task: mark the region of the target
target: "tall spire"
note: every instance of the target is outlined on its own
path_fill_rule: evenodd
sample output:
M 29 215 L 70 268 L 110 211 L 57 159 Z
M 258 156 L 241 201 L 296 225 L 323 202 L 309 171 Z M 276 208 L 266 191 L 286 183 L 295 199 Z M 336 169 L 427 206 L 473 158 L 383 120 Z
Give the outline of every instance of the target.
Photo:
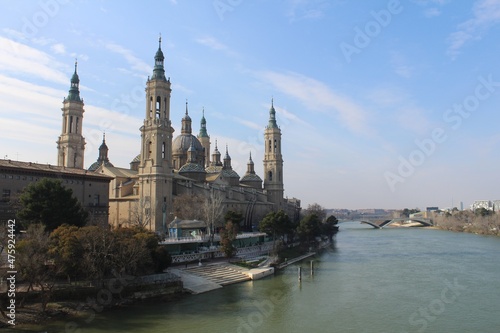
M 271 107 L 269 112 L 270 114 L 269 122 L 267 128 L 278 128 L 276 121 L 276 112 L 274 108 L 273 102 L 273 98 L 272 97 L 271 103 Z
M 164 55 L 161 49 L 161 35 L 160 33 L 159 40 L 159 46 L 154 58 L 155 58 L 155 64 L 153 72 L 151 79 L 155 79 L 166 80 L 165 76 L 164 63 Z
M 77 73 L 77 61 L 75 58 L 75 68 L 71 81 L 69 93 L 67 99 L 68 100 L 81 102 L 81 99 L 79 93 L 79 81 L 80 83 L 79 77 Z
M 190 134 L 192 133 L 192 129 L 191 127 L 192 121 L 188 113 L 188 102 L 186 98 L 186 104 L 185 115 L 182 119 L 182 123 L 181 134 Z
M 206 120 L 204 116 L 204 107 L 202 110 L 202 117 L 200 123 L 200 131 L 198 137 L 200 138 L 205 137 L 209 137 L 207 131 L 206 124 Z
M 223 169 L 232 169 L 231 163 L 231 159 L 228 153 L 228 146 L 226 143 L 226 152 L 225 156 L 223 160 Z

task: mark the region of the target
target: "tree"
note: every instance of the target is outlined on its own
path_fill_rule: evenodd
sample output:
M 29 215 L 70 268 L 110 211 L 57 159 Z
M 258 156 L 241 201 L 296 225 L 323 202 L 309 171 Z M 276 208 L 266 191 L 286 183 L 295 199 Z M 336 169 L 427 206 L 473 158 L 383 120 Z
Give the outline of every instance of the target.
M 143 198 L 140 198 L 133 203 L 131 208 L 130 215 L 129 226 L 133 227 L 145 228 L 151 225 L 152 217 L 155 213 L 155 207 L 151 206 L 151 201 Z
M 69 281 L 81 277 L 81 273 L 82 273 L 80 261 L 83 256 L 84 252 L 78 237 L 81 229 L 75 226 L 71 226 L 64 224 L 53 231 L 50 235 L 50 240 L 49 253 L 53 256 L 55 264 L 58 268 L 58 272 L 66 277 Z
M 404 217 L 408 217 L 412 214 L 420 212 L 420 209 L 416 208 L 414 209 L 410 209 L 406 208 L 401 212 L 401 216 Z
M 330 241 L 332 240 L 334 235 L 338 232 L 338 228 L 337 223 L 338 225 L 338 219 L 334 216 L 332 215 L 327 218 L 325 222 L 321 224 L 321 234 L 327 237 Z
M 41 298 L 41 309 L 44 313 L 50 299 L 55 282 L 56 271 L 55 266 L 51 261 L 52 258 L 49 253 L 49 235 L 45 231 L 45 226 L 41 224 L 31 224 L 28 228 L 25 236 L 22 240 L 18 242 L 16 247 L 17 255 L 16 262 L 21 278 L 29 283 L 28 291 L 36 289 L 39 291 Z
M 284 235 L 288 234 L 293 230 L 293 226 L 291 221 L 287 214 L 282 210 L 278 212 L 270 212 L 260 221 L 259 226 L 259 230 L 273 236 L 273 240 L 284 237 Z
M 39 223 L 43 224 L 48 232 L 52 231 L 63 224 L 81 226 L 85 225 L 88 214 L 82 207 L 76 198 L 74 197 L 71 189 L 64 188 L 61 181 L 45 178 L 42 179 L 27 186 L 19 197 L 21 208 L 18 213 L 18 218 L 22 221 L 28 224 L 35 223 Z
M 326 216 L 326 211 L 324 207 L 323 207 L 317 203 L 312 203 L 314 204 L 309 204 L 307 208 L 304 212 L 304 216 L 311 215 L 315 214 L 320 221 L 321 221 L 325 220 Z
M 204 201 L 202 196 L 196 195 L 192 195 L 187 193 L 185 194 L 179 195 L 174 198 L 173 203 L 174 216 L 180 219 L 203 220 L 204 218 L 203 211 L 199 208 L 203 205 Z
M 210 195 L 205 199 L 202 206 L 202 210 L 205 224 L 210 237 L 210 242 L 212 245 L 214 237 L 216 228 L 219 224 L 223 211 L 223 203 L 222 196 L 213 190 Z
M 477 216 L 489 216 L 494 214 L 494 212 L 483 207 L 482 207 L 475 210 L 474 213 Z
M 221 248 L 224 253 L 228 259 L 233 257 L 236 252 L 236 248 L 234 247 L 233 242 L 236 238 L 238 231 L 238 225 L 232 222 L 233 221 L 228 221 L 222 229 L 221 229 L 220 233 L 221 241 L 220 239 Z
M 311 214 L 313 215 L 308 215 L 302 218 L 297 229 L 298 234 L 302 241 L 309 244 L 315 241 L 316 237 L 321 235 L 321 222 L 316 214 Z
M 232 210 L 228 210 L 225 214 L 224 217 L 224 221 L 225 219 L 226 223 L 230 221 L 239 226 L 240 226 L 241 220 L 242 222 L 244 218 L 242 213 L 233 211 Z

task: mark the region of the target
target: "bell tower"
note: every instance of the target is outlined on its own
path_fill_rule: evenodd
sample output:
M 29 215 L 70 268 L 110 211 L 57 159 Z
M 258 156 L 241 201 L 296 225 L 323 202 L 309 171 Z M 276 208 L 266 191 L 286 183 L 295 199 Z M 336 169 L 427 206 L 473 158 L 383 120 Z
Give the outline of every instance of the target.
M 82 125 L 84 109 L 83 99 L 80 98 L 79 89 L 79 77 L 77 73 L 77 63 L 75 60 L 75 70 L 71 80 L 70 90 L 68 96 L 63 101 L 62 116 L 63 120 L 62 125 L 62 132 L 57 141 L 57 148 L 58 152 L 57 165 L 65 167 L 83 169 L 84 167 L 84 158 L 85 140 L 82 134 Z
M 146 98 L 145 119 L 140 129 L 141 133 L 141 148 L 140 161 L 138 169 L 139 183 L 139 200 L 138 204 L 144 218 L 143 222 L 148 230 L 166 234 L 169 214 L 172 210 L 172 186 L 173 172 L 171 163 L 172 159 L 172 135 L 174 131 L 171 125 L 170 116 L 170 106 L 171 86 L 170 79 L 165 78 L 164 57 L 161 47 L 161 36 L 158 49 L 155 56 L 155 63 L 153 74 L 146 84 Z
M 283 174 L 283 161 L 281 151 L 281 131 L 276 122 L 276 113 L 272 100 L 271 104 L 269 121 L 264 133 L 265 154 L 263 163 L 265 175 L 264 176 L 264 189 L 267 193 L 268 200 L 275 204 L 275 210 L 278 211 L 284 208 L 284 201 L 283 197 L 284 193 Z

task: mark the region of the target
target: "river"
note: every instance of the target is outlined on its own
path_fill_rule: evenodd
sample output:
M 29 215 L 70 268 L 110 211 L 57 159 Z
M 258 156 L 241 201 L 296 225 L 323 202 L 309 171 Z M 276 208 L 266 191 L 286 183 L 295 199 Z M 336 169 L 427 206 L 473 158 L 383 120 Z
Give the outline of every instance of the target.
M 342 223 L 334 246 L 314 258 L 315 271 L 311 276 L 309 260 L 290 266 L 275 276 L 261 280 L 229 286 L 202 295 L 188 295 L 176 301 L 166 303 L 140 304 L 99 314 L 88 323 L 56 323 L 44 329 L 50 332 L 87 332 L 91 333 L 138 332 L 239 332 L 243 333 L 264 332 L 365 332 L 369 333 L 436 332 L 467 332 L 496 333 L 500 331 L 500 238 L 422 228 L 396 228 L 376 229 L 356 223 Z M 298 266 L 302 266 L 302 282 L 298 281 Z

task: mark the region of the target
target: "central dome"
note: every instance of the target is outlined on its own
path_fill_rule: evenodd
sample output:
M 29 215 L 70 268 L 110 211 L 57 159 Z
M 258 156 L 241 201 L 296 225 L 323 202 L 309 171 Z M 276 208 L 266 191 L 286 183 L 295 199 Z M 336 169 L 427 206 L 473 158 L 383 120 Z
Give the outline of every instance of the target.
M 204 164 L 204 149 L 200 142 L 194 135 L 190 134 L 181 134 L 174 139 L 172 145 L 172 156 L 173 168 L 178 170 L 181 167 L 188 162 L 188 151 L 192 145 L 194 149 L 194 155 L 195 162 L 203 166 Z

